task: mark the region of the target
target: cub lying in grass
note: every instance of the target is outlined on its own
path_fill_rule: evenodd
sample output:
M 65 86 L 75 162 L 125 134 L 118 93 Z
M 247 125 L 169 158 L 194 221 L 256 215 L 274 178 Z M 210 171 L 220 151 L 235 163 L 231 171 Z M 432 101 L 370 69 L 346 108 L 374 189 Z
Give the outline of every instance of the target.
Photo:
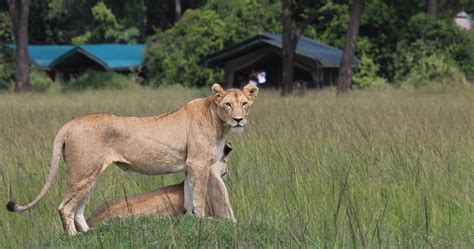
M 95 209 L 92 215 L 87 221 L 88 225 L 93 226 L 100 222 L 143 215 L 153 215 L 163 217 L 169 217 L 181 215 L 187 212 L 184 206 L 184 181 L 178 184 L 164 187 L 151 192 L 144 193 L 134 196 L 124 198 L 120 198 L 107 202 Z M 212 165 L 208 181 L 206 202 L 207 212 L 213 217 L 223 219 L 229 219 L 236 222 L 227 192 L 226 188 L 220 178 L 227 174 L 228 170 L 226 162 L 228 155 L 232 149 L 231 142 L 226 142 L 224 149 L 224 156 L 222 160 Z

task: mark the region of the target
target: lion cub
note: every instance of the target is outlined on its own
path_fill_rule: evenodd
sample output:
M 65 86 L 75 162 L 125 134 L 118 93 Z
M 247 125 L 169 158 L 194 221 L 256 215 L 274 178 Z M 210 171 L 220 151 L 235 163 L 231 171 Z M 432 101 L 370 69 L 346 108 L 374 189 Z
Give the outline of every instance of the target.
M 186 213 L 184 206 L 184 181 L 174 185 L 168 186 L 149 192 L 126 198 L 120 198 L 107 202 L 96 208 L 92 215 L 87 221 L 88 225 L 93 226 L 98 223 L 112 220 L 144 215 L 151 215 L 169 218 L 169 217 L 181 215 Z M 222 160 L 212 165 L 208 181 L 207 195 L 206 202 L 207 211 L 210 216 L 221 219 L 229 219 L 236 222 L 227 192 L 226 188 L 221 179 L 224 176 L 228 173 L 227 161 L 228 155 L 232 149 L 232 144 L 227 140 L 224 149 L 224 156 Z

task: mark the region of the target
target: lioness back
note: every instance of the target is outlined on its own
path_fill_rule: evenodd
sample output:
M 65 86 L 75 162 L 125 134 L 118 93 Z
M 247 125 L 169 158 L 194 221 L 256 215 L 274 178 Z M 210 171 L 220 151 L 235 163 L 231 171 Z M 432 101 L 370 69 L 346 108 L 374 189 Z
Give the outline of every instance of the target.
M 150 215 L 164 217 L 170 217 L 180 215 L 185 213 L 184 204 L 184 182 L 174 185 L 161 188 L 157 190 L 126 198 L 119 198 L 106 203 L 98 207 L 87 221 L 88 224 L 92 226 L 99 222 L 143 215 Z

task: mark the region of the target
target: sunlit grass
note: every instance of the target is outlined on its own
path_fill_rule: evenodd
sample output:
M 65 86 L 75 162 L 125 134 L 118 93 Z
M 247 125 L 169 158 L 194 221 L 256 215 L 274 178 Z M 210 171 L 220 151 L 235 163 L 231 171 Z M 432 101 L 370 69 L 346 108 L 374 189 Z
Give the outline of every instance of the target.
M 336 97 L 333 91 L 310 92 L 304 97 L 280 98 L 277 92 L 263 90 L 252 109 L 247 133 L 230 135 L 235 148 L 230 158 L 231 175 L 227 181 L 231 199 L 239 224 L 264 223 L 276 231 L 284 231 L 282 238 L 294 246 L 367 247 L 467 247 L 472 246 L 473 230 L 473 200 L 474 156 L 473 124 L 474 112 L 474 91 L 468 88 L 438 91 L 386 90 L 356 91 L 346 96 Z M 158 114 L 177 109 L 192 99 L 210 93 L 207 89 L 168 88 L 164 89 L 141 89 L 130 91 L 105 91 L 64 94 L 55 93 L 15 95 L 6 94 L 0 95 L 0 203 L 6 203 L 11 197 L 22 203 L 29 202 L 43 185 L 48 173 L 52 141 L 61 125 L 76 116 L 94 112 L 112 112 L 117 114 L 143 116 Z M 12 214 L 0 209 L 0 247 L 32 247 L 46 245 L 63 235 L 57 209 L 63 194 L 65 168 L 61 167 L 55 183 L 45 198 L 34 208 L 22 214 Z M 123 173 L 117 167 L 110 167 L 101 177 L 86 214 L 105 200 L 120 196 L 139 193 L 174 183 L 183 178 L 181 174 L 157 177 Z M 173 234 L 166 222 L 157 222 L 155 228 L 171 238 L 180 234 Z M 148 236 L 138 236 L 132 245 L 150 245 Z M 132 222 L 126 226 L 150 226 L 147 220 Z M 107 229 L 80 238 L 107 236 Z M 231 239 L 244 240 L 244 236 L 233 234 Z M 69 240 L 61 240 L 61 246 L 66 246 Z M 118 225 L 118 233 L 127 236 Z M 194 220 L 185 219 L 189 226 Z M 273 233 L 263 229 L 261 233 Z

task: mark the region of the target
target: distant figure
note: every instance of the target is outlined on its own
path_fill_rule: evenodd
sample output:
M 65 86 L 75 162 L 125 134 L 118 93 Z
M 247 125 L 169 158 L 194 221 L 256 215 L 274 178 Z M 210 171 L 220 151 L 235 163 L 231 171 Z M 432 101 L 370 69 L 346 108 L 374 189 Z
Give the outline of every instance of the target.
M 265 83 L 266 81 L 266 72 L 261 70 L 252 70 L 252 71 L 249 76 L 249 82 L 257 85 L 261 85 Z

